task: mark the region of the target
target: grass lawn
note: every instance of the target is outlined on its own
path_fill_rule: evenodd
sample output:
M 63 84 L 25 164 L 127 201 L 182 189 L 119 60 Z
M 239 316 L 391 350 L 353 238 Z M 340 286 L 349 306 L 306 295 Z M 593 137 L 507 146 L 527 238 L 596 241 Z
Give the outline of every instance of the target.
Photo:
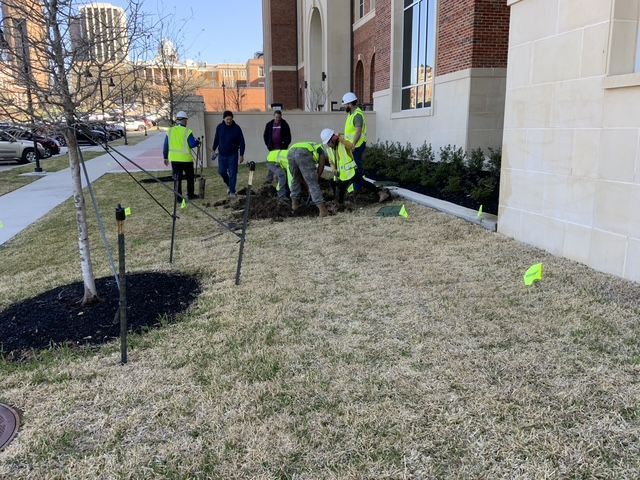
M 120 367 L 117 341 L 96 350 L 51 349 L 25 364 L 0 363 L 0 400 L 23 411 L 23 426 L 16 440 L 0 456 L 0 479 L 117 478 L 223 479 L 574 478 L 640 478 L 640 286 L 617 279 L 428 209 L 408 204 L 410 218 L 377 218 L 373 207 L 324 219 L 310 218 L 252 222 L 248 236 L 241 287 L 233 285 L 238 246 L 231 235 L 210 236 L 221 231 L 193 208 L 180 212 L 175 265 L 168 265 L 170 218 L 124 175 L 107 175 L 95 184 L 112 243 L 115 238 L 114 206 L 119 202 L 134 209 L 126 223 L 129 270 L 174 270 L 201 275 L 204 291 L 194 307 L 176 323 L 131 338 L 130 364 Z M 73 210 L 69 201 L 0 249 L 0 307 L 80 278 Z M 524 288 L 521 275 L 538 260 L 545 264 L 545 280 L 536 288 Z M 93 260 L 98 277 L 108 275 L 108 266 L 92 219 Z M 209 171 L 208 199 L 222 197 L 221 181 Z M 166 206 L 171 195 L 151 185 Z M 246 182 L 246 168 L 241 168 L 240 186 Z
M 24 164 L 23 166 L 0 172 L 0 196 L 15 190 L 41 178 L 37 176 L 20 176 L 21 174 L 33 172 L 36 164 Z M 68 167 L 69 163 L 68 155 L 66 154 L 40 160 L 42 169 L 46 172 L 55 172 Z M 100 155 L 98 152 L 83 152 L 85 160 L 90 160 Z

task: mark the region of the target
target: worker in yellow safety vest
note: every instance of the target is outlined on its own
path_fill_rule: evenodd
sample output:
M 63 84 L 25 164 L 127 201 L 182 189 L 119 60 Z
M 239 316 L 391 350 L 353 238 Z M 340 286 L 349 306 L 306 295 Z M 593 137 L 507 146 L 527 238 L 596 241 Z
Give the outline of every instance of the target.
M 332 129 L 326 128 L 321 133 L 321 139 L 323 144 L 327 146 L 327 156 L 334 174 L 334 179 L 337 183 L 338 191 L 338 204 L 343 205 L 346 191 L 353 191 L 356 185 L 363 189 L 377 194 L 379 202 L 383 202 L 390 198 L 390 194 L 387 189 L 379 188 L 372 183 L 364 179 L 357 168 L 353 153 L 353 144 L 344 137 L 338 134 Z
M 325 217 L 329 215 L 319 183 L 319 179 L 323 172 L 326 164 L 326 155 L 322 145 L 312 142 L 299 142 L 289 146 L 287 157 L 290 176 L 291 174 L 291 189 L 292 210 L 295 211 L 300 207 L 300 199 L 302 192 L 302 184 L 303 180 L 307 184 L 312 201 L 318 208 L 320 217 Z
M 170 128 L 167 132 L 164 143 L 163 152 L 164 164 L 168 166 L 170 162 L 174 178 L 177 176 L 178 192 L 182 196 L 182 183 L 183 175 L 185 175 L 187 180 L 187 190 L 189 199 L 193 199 L 198 198 L 194 191 L 194 164 L 191 149 L 196 147 L 200 144 L 199 140 L 194 138 L 192 130 L 187 128 L 188 115 L 183 111 L 179 111 L 176 117 L 176 125 Z
M 349 92 L 342 97 L 342 103 L 348 115 L 345 122 L 344 133 L 344 138 L 353 145 L 353 156 L 361 176 L 365 175 L 363 164 L 364 156 L 366 148 L 367 136 L 367 124 L 365 115 L 363 111 L 358 105 L 358 100 L 356 94 Z
M 278 182 L 276 188 L 279 199 L 286 199 L 291 187 L 291 176 L 289 172 L 289 163 L 287 158 L 288 150 L 279 149 L 270 151 L 267 157 L 267 163 L 275 168 L 271 170 L 277 178 Z

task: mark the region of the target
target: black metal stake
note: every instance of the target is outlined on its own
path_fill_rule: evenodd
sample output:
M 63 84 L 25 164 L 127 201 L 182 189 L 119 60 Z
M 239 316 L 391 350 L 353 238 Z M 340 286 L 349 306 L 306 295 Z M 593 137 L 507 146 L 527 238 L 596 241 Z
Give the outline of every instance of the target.
M 204 149 L 202 143 L 205 137 L 199 137 L 199 143 L 197 153 L 197 157 L 199 165 L 199 175 L 200 173 L 199 182 L 199 197 L 204 200 L 205 192 L 205 188 L 206 180 L 203 175 L 204 161 Z
M 250 170 L 249 175 L 245 208 L 243 219 L 242 233 L 240 237 L 240 246 L 238 260 L 235 283 L 236 285 L 240 285 L 240 280 L 241 270 L 246 233 L 249 215 L 253 178 L 256 167 L 255 162 L 251 161 L 248 165 Z
M 170 254 L 170 258 L 169 262 L 172 263 L 173 261 L 173 255 L 175 238 L 175 234 L 177 214 L 178 194 L 177 196 L 178 188 L 179 175 L 174 173 L 174 204 L 173 209 L 172 230 L 171 239 Z
M 119 203 L 116 211 L 116 215 L 118 234 L 119 266 L 120 297 L 119 298 L 120 336 L 121 345 L 120 347 L 121 355 L 121 364 L 127 364 L 127 318 L 126 279 L 125 254 L 125 230 L 124 225 L 126 218 L 125 210 Z

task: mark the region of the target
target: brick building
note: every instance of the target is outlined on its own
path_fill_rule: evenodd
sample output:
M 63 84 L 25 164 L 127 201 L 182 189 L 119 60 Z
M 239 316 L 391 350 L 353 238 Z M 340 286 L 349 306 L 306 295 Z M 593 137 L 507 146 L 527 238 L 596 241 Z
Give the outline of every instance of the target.
M 350 90 L 356 93 L 361 103 L 376 110 L 378 139 L 405 142 L 419 145 L 426 141 L 436 147 L 453 144 L 467 148 L 497 146 L 501 145 L 509 28 L 509 10 L 505 0 L 263 0 L 263 11 L 267 104 L 282 103 L 285 108 L 328 111 L 339 107 L 342 94 Z

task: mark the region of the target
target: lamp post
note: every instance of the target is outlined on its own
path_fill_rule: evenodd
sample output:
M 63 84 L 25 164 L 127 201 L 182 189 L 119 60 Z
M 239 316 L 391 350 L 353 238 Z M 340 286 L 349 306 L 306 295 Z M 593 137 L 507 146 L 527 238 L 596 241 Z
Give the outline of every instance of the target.
M 144 83 L 142 88 L 138 88 L 137 82 L 134 82 L 134 93 L 138 93 L 138 90 L 141 94 L 142 108 L 143 119 L 144 129 L 144 135 L 147 136 L 146 115 L 145 104 L 144 87 Z
M 125 99 L 123 85 L 122 81 L 121 80 L 120 86 L 122 106 L 122 113 L 124 129 L 124 145 L 128 145 L 128 141 L 126 124 L 125 101 Z M 109 86 L 113 88 L 115 84 L 112 77 L 110 80 Z
M 101 77 L 98 77 L 98 82 L 100 97 L 100 101 L 102 116 L 102 121 L 106 123 L 106 119 L 104 103 L 104 99 L 102 79 Z M 105 130 L 105 148 L 108 152 L 109 146 L 108 144 L 109 140 L 109 133 Z M 85 78 L 94 78 L 88 66 L 85 72 Z
M 226 86 L 223 80 L 222 84 L 223 94 L 223 101 L 224 109 L 226 112 L 227 107 L 226 106 Z
M 21 50 L 22 56 L 22 72 L 24 76 L 23 80 L 26 88 L 27 102 L 27 107 L 29 116 L 34 129 L 32 133 L 34 153 L 36 164 L 34 171 L 38 173 L 42 172 L 42 169 L 40 165 L 40 158 L 37 139 L 35 133 L 35 118 L 31 88 L 30 67 L 30 60 L 27 41 L 28 42 L 26 27 L 26 23 L 25 19 L 17 20 L 10 17 L 5 18 L 5 20 L 11 18 L 15 23 L 20 35 Z M 5 44 L 5 39 L 3 38 L 1 43 Z

